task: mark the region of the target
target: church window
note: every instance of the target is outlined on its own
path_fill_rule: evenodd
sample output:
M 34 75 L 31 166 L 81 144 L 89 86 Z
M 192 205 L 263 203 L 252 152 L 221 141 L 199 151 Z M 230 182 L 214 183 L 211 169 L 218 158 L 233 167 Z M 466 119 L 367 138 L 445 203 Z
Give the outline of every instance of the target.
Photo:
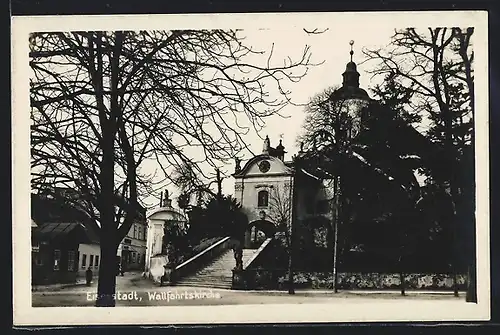
M 267 207 L 268 205 L 268 201 L 269 195 L 268 191 L 263 190 L 258 192 L 258 207 Z

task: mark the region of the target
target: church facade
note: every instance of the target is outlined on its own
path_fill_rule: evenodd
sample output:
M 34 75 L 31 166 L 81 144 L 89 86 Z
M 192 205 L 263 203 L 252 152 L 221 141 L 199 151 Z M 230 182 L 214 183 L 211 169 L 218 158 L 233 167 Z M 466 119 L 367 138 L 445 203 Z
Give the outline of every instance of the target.
M 327 223 L 333 221 L 333 210 L 332 206 L 334 195 L 331 179 L 319 177 L 306 171 L 296 171 L 293 165 L 293 160 L 285 160 L 285 153 L 282 141 L 274 149 L 270 144 L 270 139 L 266 136 L 262 153 L 253 157 L 241 168 L 237 165 L 237 169 L 233 175 L 235 179 L 235 188 L 234 195 L 248 218 L 250 228 L 247 233 L 245 242 L 247 247 L 251 247 L 252 243 L 259 244 L 265 238 L 280 230 L 280 225 L 292 225 L 292 216 L 296 215 L 297 220 L 302 221 L 313 218 L 323 217 Z M 266 230 L 266 224 L 275 228 Z

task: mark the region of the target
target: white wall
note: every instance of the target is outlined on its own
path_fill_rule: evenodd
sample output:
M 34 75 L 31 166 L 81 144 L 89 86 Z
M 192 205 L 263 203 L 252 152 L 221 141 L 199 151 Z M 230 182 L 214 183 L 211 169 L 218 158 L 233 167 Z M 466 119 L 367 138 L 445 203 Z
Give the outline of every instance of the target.
M 164 227 L 165 221 L 176 220 L 186 222 L 186 218 L 180 213 L 172 207 L 160 207 L 162 208 L 157 208 L 150 212 L 148 216 L 148 224 L 146 248 L 145 249 L 146 257 L 145 272 L 150 272 L 153 266 L 152 261 L 155 255 L 161 254 L 162 248 L 162 244 L 164 232 Z
M 278 194 L 281 200 L 291 200 L 290 193 L 293 178 L 290 170 L 279 158 L 262 156 L 261 158 L 255 160 L 251 166 L 246 166 L 245 177 L 238 177 L 235 181 L 235 190 L 234 195 L 236 199 L 242 206 L 250 222 L 259 219 L 259 213 L 263 211 L 269 214 L 270 206 L 262 207 L 258 207 L 258 193 L 263 190 L 268 191 L 269 198 L 274 197 Z M 264 160 L 268 161 L 270 165 L 269 171 L 263 173 L 259 169 L 258 164 Z
M 264 211 L 268 216 L 269 214 L 270 206 L 264 207 L 258 207 L 258 193 L 263 190 L 268 191 L 269 195 L 269 203 L 271 202 L 271 198 L 278 195 L 280 197 L 280 201 L 291 201 L 290 192 L 290 186 L 292 181 L 290 176 L 275 176 L 273 177 L 259 177 L 249 178 L 245 180 L 242 192 L 240 194 L 242 199 L 238 199 L 241 203 L 250 222 L 259 219 L 259 215 L 260 211 Z
M 85 277 L 85 272 L 88 268 L 90 264 L 91 257 L 93 263 L 91 269 L 96 277 L 97 276 L 101 259 L 100 252 L 100 245 L 96 244 L 80 244 L 79 246 L 78 275 Z M 83 264 L 84 259 L 84 255 L 86 255 L 85 260 L 85 264 Z M 96 256 L 98 261 L 96 265 Z

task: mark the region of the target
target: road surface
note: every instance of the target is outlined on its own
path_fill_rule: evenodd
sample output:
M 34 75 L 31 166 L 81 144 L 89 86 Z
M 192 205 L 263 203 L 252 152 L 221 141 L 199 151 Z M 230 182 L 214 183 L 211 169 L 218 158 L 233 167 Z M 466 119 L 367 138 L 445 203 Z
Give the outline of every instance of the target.
M 461 300 L 465 302 L 464 292 L 458 298 L 453 296 L 452 292 L 408 292 L 406 296 L 402 296 L 396 291 L 353 291 L 333 293 L 332 291 L 310 290 L 305 291 L 297 290 L 295 295 L 290 295 L 285 291 L 238 291 L 218 289 L 187 287 L 159 287 L 140 277 L 140 274 L 129 273 L 122 277 L 117 277 L 117 306 L 137 306 L 222 305 L 261 304 L 281 304 L 332 303 L 355 299 L 360 300 L 373 301 L 373 299 L 432 299 Z M 89 287 L 82 285 L 76 285 L 72 287 L 57 288 L 45 287 L 32 292 L 32 307 L 94 306 L 97 293 L 96 282 Z

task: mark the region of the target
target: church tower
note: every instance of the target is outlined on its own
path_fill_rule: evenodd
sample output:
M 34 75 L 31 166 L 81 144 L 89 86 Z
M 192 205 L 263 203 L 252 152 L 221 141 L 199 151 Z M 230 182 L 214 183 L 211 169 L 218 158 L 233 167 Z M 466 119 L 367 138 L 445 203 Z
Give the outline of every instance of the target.
M 357 70 L 357 66 L 353 59 L 354 52 L 353 49 L 354 41 L 349 41 L 350 49 L 350 59 L 346 66 L 343 76 L 342 86 L 331 94 L 327 102 L 330 107 L 328 108 L 340 108 L 340 111 L 331 111 L 335 113 L 345 113 L 349 116 L 351 124 L 349 128 L 349 137 L 356 137 L 362 126 L 365 116 L 361 115 L 364 108 L 371 100 L 367 92 L 361 87 L 359 82 L 360 74 Z

